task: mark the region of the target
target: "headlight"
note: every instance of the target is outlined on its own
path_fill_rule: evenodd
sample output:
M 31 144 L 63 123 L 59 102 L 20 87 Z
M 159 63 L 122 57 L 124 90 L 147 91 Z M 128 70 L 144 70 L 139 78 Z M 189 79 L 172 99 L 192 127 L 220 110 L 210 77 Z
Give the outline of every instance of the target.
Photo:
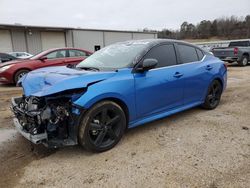
M 1 68 L 0 69 L 0 73 L 1 73 L 8 69 L 12 66 L 14 65 L 8 65 L 6 66 L 5 66 Z

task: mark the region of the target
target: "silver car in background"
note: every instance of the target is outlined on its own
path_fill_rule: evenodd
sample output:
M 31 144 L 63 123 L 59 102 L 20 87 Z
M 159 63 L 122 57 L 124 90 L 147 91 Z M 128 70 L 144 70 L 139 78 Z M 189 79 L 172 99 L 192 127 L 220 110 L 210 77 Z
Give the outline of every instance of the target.
M 33 56 L 33 55 L 26 52 L 10 52 L 9 54 L 19 59 L 27 59 Z

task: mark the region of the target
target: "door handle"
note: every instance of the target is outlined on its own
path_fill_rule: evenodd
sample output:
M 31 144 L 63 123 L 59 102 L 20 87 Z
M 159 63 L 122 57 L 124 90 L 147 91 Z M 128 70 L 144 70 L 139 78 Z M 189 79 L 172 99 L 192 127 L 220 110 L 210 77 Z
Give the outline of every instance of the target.
M 179 78 L 183 76 L 184 75 L 178 72 L 177 71 L 174 75 L 174 77 Z
M 210 70 L 214 68 L 213 67 L 209 65 L 207 65 L 206 68 L 206 70 Z

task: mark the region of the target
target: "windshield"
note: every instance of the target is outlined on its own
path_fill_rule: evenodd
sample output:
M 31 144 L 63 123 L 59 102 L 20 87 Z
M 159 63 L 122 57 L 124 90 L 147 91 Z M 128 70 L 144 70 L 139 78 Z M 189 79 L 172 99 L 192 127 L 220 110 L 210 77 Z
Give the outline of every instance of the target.
M 134 60 L 146 49 L 149 42 L 135 41 L 129 41 L 127 42 L 117 43 L 106 47 L 96 52 L 86 59 L 77 65 L 77 68 L 81 68 L 88 67 L 96 68 L 100 70 L 116 70 L 122 68 L 131 67 Z
M 29 59 L 31 59 L 35 60 L 41 57 L 46 54 L 47 54 L 47 51 L 44 51 L 40 52 L 34 55 Z

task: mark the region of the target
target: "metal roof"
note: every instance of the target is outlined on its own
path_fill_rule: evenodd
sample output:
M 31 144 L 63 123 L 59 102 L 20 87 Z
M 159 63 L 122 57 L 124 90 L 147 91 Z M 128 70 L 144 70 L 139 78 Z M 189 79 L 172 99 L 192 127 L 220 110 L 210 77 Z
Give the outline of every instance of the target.
M 98 31 L 113 32 L 117 32 L 134 33 L 138 33 L 153 34 L 157 34 L 157 32 L 147 31 L 141 31 L 123 30 L 119 30 L 101 29 L 95 29 L 87 28 L 73 27 L 69 27 L 45 26 L 26 25 L 18 24 L 1 24 L 0 22 L 0 29 L 8 29 L 12 28 L 19 29 L 36 29 L 53 30 L 75 30 L 92 31 Z

